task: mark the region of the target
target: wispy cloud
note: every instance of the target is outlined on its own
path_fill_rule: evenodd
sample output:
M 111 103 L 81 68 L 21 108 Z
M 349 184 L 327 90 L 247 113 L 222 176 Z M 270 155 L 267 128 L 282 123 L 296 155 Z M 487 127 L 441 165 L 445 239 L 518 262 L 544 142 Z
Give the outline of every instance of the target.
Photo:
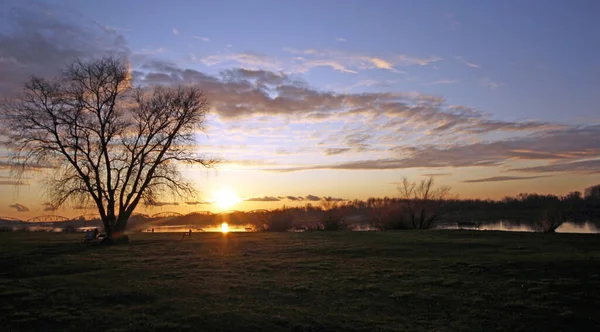
M 423 66 L 438 62 L 443 60 L 443 58 L 435 56 L 434 56 L 428 58 L 424 58 L 412 57 L 404 55 L 401 55 L 397 57 L 397 58 L 399 62 L 408 65 L 419 65 Z
M 277 197 L 271 196 L 263 196 L 261 197 L 252 197 L 244 199 L 244 201 L 251 202 L 277 202 L 281 200 Z
M 339 37 L 335 39 L 339 42 L 346 42 L 347 40 L 345 38 Z
M 145 48 L 135 51 L 134 51 L 132 55 L 148 56 L 152 56 L 165 53 L 167 52 L 167 49 L 162 47 L 158 47 L 160 48 L 151 49 Z
M 305 61 L 300 65 L 296 67 L 296 71 L 305 72 L 313 68 L 318 67 L 329 67 L 337 71 L 354 74 L 358 73 L 357 71 L 349 69 L 341 63 L 337 61 L 333 60 L 312 60 L 310 61 Z
M 310 194 L 303 198 L 306 200 L 309 201 L 317 201 L 321 200 L 321 197 Z
M 481 85 L 482 85 L 491 89 L 498 89 L 504 85 L 502 82 L 492 81 L 491 79 L 487 78 L 481 78 L 479 81 Z
M 422 176 L 427 177 L 445 176 L 447 176 L 453 174 L 451 173 L 425 173 L 427 174 L 422 174 Z
M 185 204 L 190 205 L 206 205 L 213 204 L 213 202 L 211 201 L 186 201 Z
M 179 35 L 179 33 L 178 29 L 174 28 L 172 28 L 172 34 L 175 35 Z
M 179 202 L 173 202 L 159 201 L 156 201 L 152 202 L 145 202 L 144 205 L 147 206 L 152 207 L 171 206 L 179 206 Z
M 458 80 L 442 79 L 428 83 L 428 85 L 436 85 L 453 84 L 458 83 Z
M 565 172 L 596 173 L 600 172 L 600 159 L 586 160 L 600 155 L 600 142 L 591 139 L 592 136 L 600 137 L 600 124 L 595 126 L 567 128 L 514 139 L 458 145 L 445 148 L 440 146 L 405 147 L 397 150 L 396 157 L 392 154 L 389 158 L 368 159 L 318 165 L 309 165 L 275 169 L 281 172 L 321 169 L 366 170 L 401 169 L 412 168 L 473 167 L 492 167 L 505 166 L 518 159 L 534 162 L 543 162 L 556 161 L 549 165 L 513 169 L 509 171 L 538 173 L 553 172 Z
M 29 184 L 30 183 L 21 180 L 13 179 L 0 178 L 0 186 L 28 186 Z
M 351 151 L 353 149 L 349 148 L 328 148 L 323 151 L 323 153 L 326 155 L 336 155 Z
M 192 38 L 201 40 L 205 42 L 209 42 L 211 40 L 207 37 L 197 36 L 192 36 Z
M 289 48 L 282 49 L 293 56 L 290 58 L 276 58 L 265 55 L 250 52 L 228 53 L 211 55 L 201 58 L 200 61 L 207 66 L 236 63 L 244 68 L 285 70 L 286 72 L 303 73 L 318 67 L 329 67 L 334 70 L 347 73 L 355 74 L 362 70 L 382 69 L 400 74 L 404 72 L 399 70 L 395 66 L 407 66 L 416 65 L 425 66 L 443 59 L 439 57 L 420 58 L 403 55 L 392 57 L 383 57 L 338 51 L 309 49 L 302 50 Z
M 494 182 L 513 181 L 524 180 L 528 180 L 542 178 L 548 176 L 541 175 L 539 176 L 520 176 L 522 177 L 516 176 L 500 176 L 483 178 L 467 180 L 461 182 L 468 183 L 473 183 Z
M 480 68 L 480 65 L 476 64 L 472 62 L 470 62 L 463 57 L 461 56 L 456 56 L 455 59 L 469 67 L 474 68 Z
M 24 205 L 19 203 L 14 203 L 16 204 L 9 205 L 9 207 L 15 209 L 17 213 L 18 212 L 25 212 L 29 211 L 29 208 L 25 206 Z
M 247 52 L 242 53 L 231 53 L 207 56 L 200 59 L 203 64 L 207 66 L 212 66 L 226 64 L 237 64 L 243 68 L 256 69 L 263 69 L 282 70 L 283 66 L 280 61 L 259 53 Z
M 481 111 L 458 105 L 447 105 L 442 97 L 410 92 L 352 93 L 340 93 L 319 90 L 285 73 L 265 70 L 238 69 L 223 71 L 220 76 L 213 76 L 191 69 L 183 69 L 169 63 L 154 61 L 143 66 L 145 74 L 137 78 L 144 84 L 200 84 L 211 99 L 214 112 L 224 124 L 236 124 L 224 134 L 236 138 L 242 132 L 247 140 L 275 138 L 276 133 L 300 146 L 292 148 L 287 144 L 272 147 L 262 160 L 291 156 L 290 151 L 299 151 L 304 148 L 330 158 L 355 156 L 358 152 L 364 160 L 371 153 L 377 153 L 380 157 L 388 151 L 388 157 L 378 161 L 358 160 L 355 164 L 324 166 L 338 168 L 397 168 L 449 166 L 464 167 L 471 165 L 495 165 L 506 158 L 555 158 L 554 154 L 536 156 L 526 150 L 531 143 L 520 144 L 507 142 L 500 144 L 512 147 L 510 151 L 494 157 L 497 161 L 480 160 L 470 155 L 481 148 L 481 156 L 489 155 L 488 149 L 503 147 L 477 145 L 472 149 L 463 150 L 458 147 L 480 140 L 482 135 L 499 132 L 508 137 L 562 129 L 564 125 L 533 120 L 517 121 L 498 120 Z M 289 123 L 331 124 L 330 129 L 314 133 L 314 140 L 310 141 L 289 129 Z M 286 169 L 286 162 L 266 165 L 254 164 L 249 167 L 264 169 Z M 396 148 L 396 143 L 416 140 L 416 145 L 402 152 Z M 268 133 L 257 121 L 258 117 L 267 117 L 269 125 Z M 428 153 L 441 155 L 442 160 L 436 161 Z M 396 153 L 403 153 L 405 158 L 396 158 Z M 456 156 L 452 155 L 448 149 L 456 149 Z M 460 157 L 463 152 L 470 158 Z M 414 160 L 405 159 L 412 155 Z M 275 125 L 280 122 L 281 128 Z
M 243 201 L 248 202 L 277 202 L 286 200 L 291 201 L 308 201 L 312 202 L 319 201 L 326 199 L 330 201 L 345 201 L 345 199 L 341 198 L 326 196 L 318 196 L 310 194 L 305 196 L 295 196 L 291 195 L 283 196 L 266 196 L 250 197 L 243 200 Z
M 44 203 L 42 204 L 43 208 L 43 211 L 47 212 L 50 211 L 55 211 L 59 208 L 58 207 L 50 203 Z
M 381 69 L 391 71 L 397 73 L 404 73 L 396 68 L 395 66 L 426 65 L 443 60 L 439 57 L 420 58 L 405 55 L 389 56 L 377 56 L 366 54 L 348 52 L 331 50 L 304 49 L 284 48 L 285 52 L 295 55 L 294 59 L 298 65 L 297 68 L 307 70 L 322 62 L 331 63 L 336 63 L 338 68 L 344 68 L 340 71 L 354 71 L 374 69 Z
M 520 168 L 516 168 L 510 170 L 512 171 L 534 173 L 554 173 L 567 172 L 571 173 L 592 174 L 600 174 L 600 159 L 592 159 L 590 160 L 583 160 L 571 162 L 560 162 L 544 165 L 532 167 Z
M 365 57 L 362 59 L 369 62 L 376 68 L 383 69 L 392 71 L 393 72 L 399 73 L 399 71 L 394 68 L 392 63 L 383 59 L 374 57 Z

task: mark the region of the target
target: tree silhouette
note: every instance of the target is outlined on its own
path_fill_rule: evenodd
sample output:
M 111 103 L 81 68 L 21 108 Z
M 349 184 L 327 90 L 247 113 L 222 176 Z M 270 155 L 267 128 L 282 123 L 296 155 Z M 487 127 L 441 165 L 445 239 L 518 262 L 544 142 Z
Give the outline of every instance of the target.
M 59 206 L 70 200 L 91 203 L 97 207 L 110 243 L 123 237 L 128 220 L 140 202 L 152 204 L 162 195 L 168 193 L 185 196 L 195 193 L 192 184 L 183 180 L 177 166 L 181 163 L 196 164 L 211 168 L 217 161 L 191 152 L 196 133 L 202 130 L 209 104 L 203 92 L 197 86 L 175 87 L 133 88 L 127 66 L 115 58 L 109 57 L 90 61 L 74 61 L 58 78 L 50 80 L 34 76 L 24 84 L 23 94 L 2 106 L 10 149 L 19 174 L 41 165 L 51 168 L 49 192 L 52 205 Z
M 428 229 L 440 218 L 443 211 L 441 208 L 442 204 L 450 195 L 450 187 L 444 186 L 436 187 L 434 181 L 433 177 L 419 182 L 411 182 L 405 177 L 397 188 L 400 194 L 400 198 L 404 201 L 406 211 L 413 228 L 418 229 Z

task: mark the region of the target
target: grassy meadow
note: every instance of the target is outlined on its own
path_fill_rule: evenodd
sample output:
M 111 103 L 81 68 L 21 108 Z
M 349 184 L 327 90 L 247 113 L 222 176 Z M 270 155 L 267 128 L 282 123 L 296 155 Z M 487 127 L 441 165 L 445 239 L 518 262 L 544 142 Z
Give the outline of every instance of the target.
M 194 233 L 191 239 L 181 240 L 181 234 L 130 234 L 131 244 L 118 246 L 85 246 L 79 243 L 80 234 L 54 233 L 0 233 L 0 331 L 435 331 L 600 331 L 600 235 L 451 231 L 395 232 L 228 233 Z

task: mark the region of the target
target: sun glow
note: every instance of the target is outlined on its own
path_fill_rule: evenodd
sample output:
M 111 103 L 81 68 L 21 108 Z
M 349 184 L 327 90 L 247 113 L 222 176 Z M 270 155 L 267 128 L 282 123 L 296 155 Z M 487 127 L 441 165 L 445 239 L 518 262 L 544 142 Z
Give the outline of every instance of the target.
M 223 222 L 221 226 L 221 232 L 223 233 L 227 233 L 229 230 L 228 224 L 225 222 Z
M 223 189 L 218 192 L 215 195 L 213 200 L 218 207 L 223 210 L 229 209 L 239 202 L 241 202 L 239 198 L 235 193 L 230 190 L 224 189 Z

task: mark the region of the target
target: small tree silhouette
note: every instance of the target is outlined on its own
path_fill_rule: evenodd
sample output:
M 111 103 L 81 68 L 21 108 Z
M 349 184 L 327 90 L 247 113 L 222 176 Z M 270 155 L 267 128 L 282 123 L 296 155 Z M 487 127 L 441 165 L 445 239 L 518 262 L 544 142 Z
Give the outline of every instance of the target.
M 440 218 L 443 212 L 441 208 L 444 201 L 449 198 L 451 188 L 446 186 L 436 187 L 432 176 L 429 179 L 418 182 L 410 182 L 406 177 L 398 186 L 398 190 L 400 194 L 400 198 L 405 201 L 404 208 L 408 214 L 408 217 L 414 229 L 428 229 Z

